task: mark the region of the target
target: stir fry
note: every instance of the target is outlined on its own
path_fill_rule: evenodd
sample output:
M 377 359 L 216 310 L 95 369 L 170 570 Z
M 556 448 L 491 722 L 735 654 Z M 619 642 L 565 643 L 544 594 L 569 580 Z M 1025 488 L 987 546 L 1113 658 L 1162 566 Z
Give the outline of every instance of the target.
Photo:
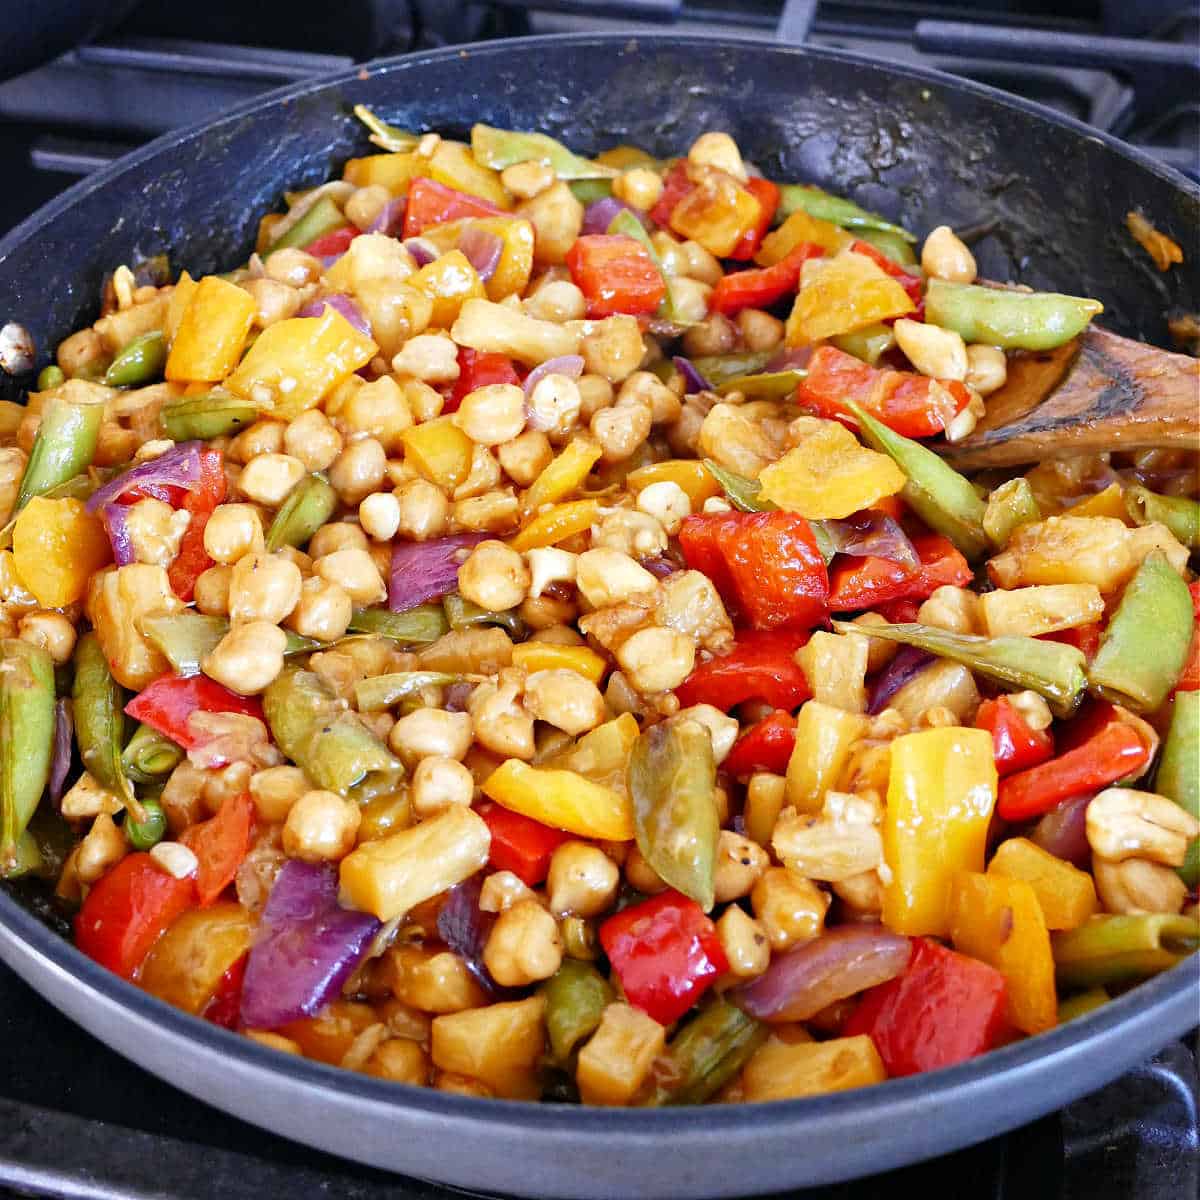
M 1200 810 L 1200 510 L 1195 452 L 1119 450 L 964 477 L 941 454 L 969 435 L 1016 360 L 1085 337 L 1099 302 L 981 281 L 972 252 L 948 226 L 913 234 L 813 185 L 768 180 L 717 130 L 665 161 L 624 145 L 587 160 L 546 136 L 475 125 L 469 143 L 398 130 L 360 109 L 378 149 L 261 220 L 256 253 L 229 273 L 195 278 L 160 259 L 116 267 L 104 286 L 100 319 L 62 341 L 25 405 L 0 408 L 0 867 L 50 891 L 85 954 L 158 998 L 274 1049 L 413 1085 L 479 1096 L 641 1106 L 773 1100 L 848 1089 L 955 1064 L 1093 1009 L 1197 949 Z

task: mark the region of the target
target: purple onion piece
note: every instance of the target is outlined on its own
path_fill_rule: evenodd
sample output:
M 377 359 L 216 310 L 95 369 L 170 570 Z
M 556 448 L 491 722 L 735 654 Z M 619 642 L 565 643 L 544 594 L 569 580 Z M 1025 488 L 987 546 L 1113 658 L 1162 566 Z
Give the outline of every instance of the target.
M 368 228 L 367 232 L 373 234 L 383 234 L 389 236 L 396 236 L 401 230 L 406 209 L 407 197 L 398 197 L 392 199 L 383 207 L 378 215 Z
M 48 787 L 51 803 L 57 806 L 62 798 L 66 778 L 70 768 L 72 757 L 74 727 L 72 702 L 68 699 L 58 699 L 55 706 L 55 725 L 52 756 Z
M 458 570 L 468 551 L 489 536 L 483 533 L 469 533 L 421 542 L 394 542 L 389 585 L 389 608 L 395 612 L 403 612 L 429 601 L 439 599 L 456 590 L 458 585 Z
M 328 271 L 342 256 L 342 254 L 319 256 L 319 260 L 323 270 Z
M 640 559 L 640 565 L 657 578 L 662 579 L 683 568 L 679 564 L 667 556 L 661 554 Z
M 808 1020 L 833 1003 L 890 980 L 906 969 L 912 948 L 908 938 L 888 931 L 880 924 L 842 925 L 773 959 L 765 973 L 732 994 L 740 1007 L 751 1015 L 766 1021 L 785 1022 Z
M 911 542 L 898 523 L 891 517 L 878 511 L 866 510 L 844 520 L 830 519 L 824 522 L 825 529 L 833 542 L 837 552 L 857 557 L 874 556 L 896 562 L 912 570 L 919 568 L 920 560 Z
M 332 864 L 311 864 L 293 859 L 284 863 L 269 894 L 248 959 L 241 998 L 240 1022 L 243 1027 L 273 1029 L 299 1018 L 314 1015 L 338 994 L 382 925 L 373 915 L 340 908 L 337 901 L 338 871 Z
M 118 567 L 129 565 L 137 560 L 128 526 L 128 506 L 113 502 L 104 505 L 100 511 L 100 518 L 111 543 L 115 562 Z
M 1091 861 L 1091 851 L 1086 832 L 1086 811 L 1093 797 L 1093 792 L 1067 798 L 1039 819 L 1029 835 L 1033 842 L 1049 853 L 1082 869 L 1088 869 Z
M 150 484 L 171 485 L 189 490 L 200 479 L 201 469 L 200 451 L 203 443 L 197 441 L 181 443 L 162 455 L 139 465 L 111 480 L 91 495 L 85 506 L 89 513 L 96 514 L 104 505 L 114 502 L 126 491 Z
M 711 390 L 711 385 L 687 358 L 682 356 L 674 356 L 672 360 L 674 366 L 683 375 L 685 382 L 685 396 L 699 392 Z
M 418 267 L 423 267 L 439 257 L 439 249 L 428 239 L 420 237 L 413 237 L 406 240 L 402 243 Z
M 814 350 L 813 346 L 791 348 L 784 348 L 774 355 L 762 369 L 766 374 L 788 370 L 806 370 Z
M 886 668 L 877 676 L 870 690 L 868 709 L 869 715 L 876 715 L 884 710 L 893 696 L 935 660 L 935 656 L 915 647 L 902 646 Z
M 474 690 L 475 684 L 465 681 L 461 681 L 448 685 L 445 690 L 443 706 L 447 712 L 463 712 L 467 710 L 467 704 Z
M 607 234 L 612 222 L 621 211 L 629 211 L 649 230 L 648 218 L 644 212 L 615 197 L 610 196 L 594 201 L 585 208 L 581 235 Z
M 539 382 L 550 374 L 558 374 L 577 379 L 582 375 L 584 368 L 584 359 L 578 355 L 566 355 L 547 360 L 531 370 L 525 380 L 523 386 L 526 397 L 530 397 Z
M 483 912 L 479 904 L 484 877 L 482 870 L 449 890 L 437 918 L 437 934 L 450 950 L 463 959 L 472 975 L 492 999 L 510 998 L 518 993 L 513 989 L 507 989 L 496 983 L 483 961 L 484 948 L 496 918 L 495 914 Z
M 498 265 L 504 249 L 503 239 L 497 233 L 468 224 L 459 238 L 458 248 L 472 265 L 481 281 L 486 282 L 491 279 Z
M 344 293 L 334 293 L 312 301 L 299 310 L 297 317 L 320 317 L 326 307 L 332 308 L 346 319 L 348 323 L 365 336 L 370 337 L 372 332 L 371 324 L 352 297 Z

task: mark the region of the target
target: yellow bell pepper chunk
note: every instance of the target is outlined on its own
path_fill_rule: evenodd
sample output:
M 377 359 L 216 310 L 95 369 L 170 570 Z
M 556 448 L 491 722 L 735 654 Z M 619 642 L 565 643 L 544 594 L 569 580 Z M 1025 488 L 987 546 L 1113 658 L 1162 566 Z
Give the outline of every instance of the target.
M 829 254 L 836 254 L 851 244 L 854 239 L 848 232 L 831 223 L 812 216 L 799 209 L 789 216 L 780 227 L 765 237 L 755 257 L 755 261 L 762 266 L 770 266 L 779 262 L 798 246 L 807 243 L 822 247 Z
M 256 307 L 250 294 L 234 284 L 214 276 L 206 276 L 196 286 L 178 324 L 165 365 L 165 378 L 170 381 L 191 381 L 214 382 L 224 379 L 237 365 L 253 323 Z
M 375 342 L 359 332 L 331 306 L 326 306 L 319 317 L 286 319 L 266 328 L 225 383 L 229 391 L 266 409 L 274 401 L 273 417 L 288 420 L 317 405 L 337 383 L 369 362 L 379 350 Z
M 44 608 L 56 608 L 75 603 L 83 598 L 90 578 L 112 559 L 111 545 L 100 521 L 86 512 L 83 502 L 77 499 L 50 499 L 35 496 L 18 515 L 13 531 L 13 566 L 21 582 Z
M 480 198 L 500 208 L 507 210 L 513 208 L 513 198 L 501 182 L 499 172 L 482 166 L 475 160 L 468 146 L 458 142 L 442 141 L 429 160 L 429 176 L 436 181 L 457 190 Z
M 238 903 L 227 901 L 185 911 L 154 944 L 141 969 L 139 983 L 144 990 L 189 1013 L 198 1014 L 211 999 L 222 977 L 250 947 L 253 927 L 249 913 Z
M 631 714 L 624 713 L 582 736 L 573 746 L 544 760 L 540 766 L 544 768 L 558 768 L 577 773 L 594 783 L 624 794 L 627 790 L 627 768 L 629 757 L 640 734 L 639 726 Z
M 580 436 L 572 439 L 558 456 L 546 466 L 522 498 L 522 514 L 527 519 L 537 513 L 546 505 L 556 503 L 578 489 L 602 454 L 601 446 L 589 437 Z
M 455 488 L 466 479 L 470 471 L 474 446 L 469 437 L 445 416 L 409 428 L 400 435 L 405 449 L 405 460 L 411 463 L 424 478 L 447 490 Z
M 1028 882 L 996 875 L 961 872 L 954 877 L 951 892 L 951 937 L 955 948 L 995 967 L 1005 978 L 1007 986 L 1006 1018 L 1018 1029 L 1030 1035 L 1045 1031 L 1057 1025 L 1057 999 L 1054 962 L 1049 933 L 1034 889 Z
M 682 197 L 671 212 L 670 225 L 676 233 L 694 240 L 717 257 L 728 257 L 742 236 L 757 223 L 762 211 L 758 199 L 731 176 L 721 171 L 711 168 L 700 171 L 695 187 Z
M 1105 517 L 1117 519 L 1132 527 L 1134 523 L 1126 508 L 1123 489 L 1120 483 L 1114 482 L 1100 492 L 1094 494 L 1066 510 L 1066 514 L 1072 517 Z
M 422 236 L 433 243 L 443 254 L 457 248 L 463 232 L 470 227 L 498 235 L 503 243 L 501 254 L 493 274 L 484 284 L 488 299 L 497 302 L 510 294 L 523 292 L 530 280 L 534 262 L 534 232 L 532 224 L 528 220 L 503 216 L 456 220 L 424 230 Z
M 596 500 L 580 500 L 554 506 L 536 516 L 511 539 L 510 543 L 515 550 L 522 552 L 535 548 L 553 545 L 590 528 L 597 518 L 599 506 Z
M 163 331 L 166 344 L 169 348 L 173 343 L 183 319 L 184 314 L 189 306 L 199 284 L 187 272 L 183 270 L 169 298 Z
M 901 736 L 891 743 L 887 804 L 883 830 L 885 864 L 891 873 L 883 889 L 882 922 L 897 933 L 946 937 L 950 928 L 951 882 L 958 871 L 983 871 L 987 830 L 995 802 L 998 782 L 991 737 L 986 731 L 954 727 L 933 729 Z
M 815 260 L 811 274 L 806 271 L 805 279 L 786 324 L 785 341 L 788 346 L 801 346 L 856 330 L 891 317 L 903 316 L 915 307 L 903 287 L 872 260 L 863 255 L 848 251 L 828 260 Z
M 863 446 L 851 432 L 838 422 L 813 418 L 814 427 L 795 448 L 759 473 L 760 497 L 811 519 L 844 518 L 900 491 L 906 483 L 906 476 L 890 457 Z
M 808 1041 L 788 1042 L 777 1036 L 771 1036 L 752 1056 L 743 1071 L 742 1080 L 745 1101 L 752 1103 L 817 1095 L 875 1084 L 887 1080 L 886 1070 L 871 1038 L 867 1034 L 822 1042 Z
M 377 154 L 349 160 L 344 167 L 343 178 L 357 187 L 383 186 L 395 197 L 405 194 L 411 182 L 417 178 L 429 175 L 429 159 L 414 152 Z
M 825 792 L 836 788 L 853 744 L 865 735 L 869 724 L 866 717 L 811 699 L 802 706 L 797 716 L 795 745 L 788 764 L 786 776 L 786 801 L 801 813 L 818 813 L 823 805 Z
M 571 770 L 536 768 L 516 759 L 509 759 L 494 771 L 482 785 L 484 794 L 504 807 L 550 826 L 584 837 L 613 841 L 626 841 L 634 836 L 632 805 L 628 797 L 596 783 Z
M 597 653 L 585 645 L 564 645 L 555 643 L 530 641 L 513 646 L 512 663 L 530 673 L 542 670 L 565 669 L 574 671 L 595 684 L 599 683 L 607 667 L 606 661 Z
M 1077 928 L 1098 911 L 1098 901 L 1094 882 L 1090 874 L 1055 856 L 1026 838 L 1010 838 L 1001 843 L 988 866 L 987 874 L 1022 880 L 1032 887 L 1036 895 L 1048 929 L 1057 931 Z
M 463 303 L 469 298 L 485 298 L 485 289 L 476 271 L 464 254 L 456 249 L 441 256 L 418 271 L 408 282 L 429 297 L 433 305 L 431 320 L 433 326 L 447 328 L 456 320 Z
M 625 481 L 629 489 L 636 494 L 654 483 L 667 481 L 675 483 L 688 497 L 694 510 L 699 510 L 705 500 L 722 494 L 722 488 L 702 462 L 695 460 L 667 460 L 637 468 L 628 474 Z

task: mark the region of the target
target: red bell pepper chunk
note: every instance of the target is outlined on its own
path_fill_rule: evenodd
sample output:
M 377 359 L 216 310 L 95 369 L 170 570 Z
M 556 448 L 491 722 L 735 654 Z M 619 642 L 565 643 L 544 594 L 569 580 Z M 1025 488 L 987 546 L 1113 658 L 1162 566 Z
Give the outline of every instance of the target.
M 851 251 L 868 257 L 888 275 L 898 280 L 914 304 L 919 304 L 922 298 L 923 280 L 921 276 L 911 274 L 901 265 L 888 257 L 870 243 L 856 239 L 850 246 Z M 914 314 L 906 314 L 910 320 Z
M 191 514 L 191 521 L 181 540 L 178 553 L 168 568 L 168 579 L 174 593 L 185 602 L 192 600 L 196 579 L 214 563 L 204 548 L 204 530 L 213 511 L 225 499 L 226 485 L 222 451 L 206 448 L 200 451 L 201 475 L 195 486 L 185 494 L 177 506 Z
M 750 192 L 759 203 L 761 213 L 756 223 L 742 235 L 728 257 L 737 261 L 747 261 L 754 257 L 773 222 L 780 200 L 780 190 L 777 185 L 764 178 L 756 176 L 748 179 L 744 189 Z
M 304 248 L 307 253 L 318 258 L 336 257 L 345 253 L 354 239 L 362 232 L 353 225 L 348 225 L 338 229 L 334 230 L 315 239 Z
M 216 900 L 234 878 L 250 847 L 254 825 L 255 807 L 249 795 L 244 793 L 226 799 L 214 817 L 185 829 L 179 840 L 191 849 L 197 858 L 196 890 L 200 905 L 206 906 Z
M 1006 980 L 994 967 L 923 938 L 916 938 L 908 965 L 902 974 L 867 991 L 841 1031 L 844 1037 L 867 1034 L 873 1041 L 890 1077 L 909 1075 L 954 1065 L 994 1048 L 1005 1037 Z
M 524 815 L 487 801 L 477 809 L 491 833 L 489 864 L 496 869 L 512 871 L 529 887 L 534 887 L 546 880 L 552 855 L 557 848 L 572 837 L 569 833 L 553 828 Z
M 1006 821 L 1020 822 L 1042 815 L 1069 797 L 1099 790 L 1118 781 L 1137 774 L 1148 763 L 1151 751 L 1133 727 L 1119 721 L 1111 721 L 1086 740 L 1049 761 L 1011 775 L 1001 780 L 998 791 L 997 814 Z
M 131 979 L 158 938 L 176 918 L 195 902 L 195 885 L 191 878 L 177 879 L 158 866 L 147 852 L 128 855 L 96 883 L 89 892 L 75 920 L 75 937 L 78 948 L 97 962 L 126 979 Z
M 891 624 L 911 623 L 917 621 L 920 606 L 917 601 L 905 598 L 882 602 L 874 609 Z
M 779 510 L 751 513 L 696 514 L 685 518 L 679 534 L 680 545 L 689 566 L 707 573 L 726 599 L 753 629 L 809 628 L 826 620 L 829 583 L 827 570 L 808 522 L 797 514 Z
M 195 749 L 205 741 L 189 724 L 189 719 L 195 711 L 211 713 L 238 713 L 264 720 L 261 702 L 257 697 L 242 697 L 203 675 L 184 678 L 170 674 L 154 680 L 128 702 L 125 708 L 127 715 L 152 727 L 187 750 Z
M 797 291 L 803 263 L 809 259 L 824 256 L 824 248 L 810 243 L 801 243 L 777 263 L 769 267 L 734 272 L 724 276 L 719 280 L 710 297 L 710 310 L 731 316 L 746 308 L 768 308 L 784 297 Z
M 794 660 L 794 653 L 808 641 L 808 634 L 789 631 L 739 631 L 733 648 L 728 654 L 714 658 L 698 666 L 675 691 L 682 708 L 706 702 L 726 712 L 745 700 L 758 699 L 780 709 L 793 709 L 812 696 L 812 690 L 802 670 Z
M 836 560 L 831 573 L 831 586 L 828 604 L 831 611 L 841 612 L 871 609 L 890 601 L 925 599 L 940 586 L 966 586 L 973 576 L 965 557 L 941 534 L 928 533 L 915 536 L 911 540 L 921 565 L 915 570 L 895 561 L 874 556 L 855 558 L 843 556 Z M 916 619 L 914 613 L 906 619 Z M 889 620 L 899 619 L 889 615 Z
M 598 937 L 629 1002 L 663 1025 L 671 1024 L 686 1013 L 729 966 L 715 926 L 695 901 L 672 890 L 624 909 L 603 922 Z
M 975 727 L 986 730 L 992 735 L 995 761 L 998 773 L 1002 777 L 1036 766 L 1049 760 L 1054 754 L 1054 738 L 1050 729 L 1034 730 L 1007 696 L 1001 696 L 995 699 L 983 701 L 977 713 Z
M 201 1015 L 205 1020 L 230 1030 L 236 1029 L 238 1025 L 242 990 L 248 958 L 248 954 L 244 954 L 232 964 L 219 981 Z
M 670 217 L 679 201 L 696 186 L 688 175 L 686 160 L 676 160 L 663 177 L 663 190 L 659 199 L 649 213 L 650 218 L 660 227 L 667 228 L 670 223 Z
M 457 410 L 465 396 L 477 389 L 488 385 L 503 384 L 521 385 L 521 379 L 508 356 L 501 353 L 476 351 L 466 347 L 459 347 L 458 352 L 459 377 L 453 385 L 442 409 L 443 415 Z
M 1200 690 L 1200 579 L 1189 585 L 1193 606 L 1195 624 L 1187 658 L 1175 687 L 1174 691 L 1187 691 Z
M 876 368 L 832 346 L 817 347 L 810 360 L 807 375 L 796 391 L 797 401 L 825 418 L 854 422 L 844 401 L 853 400 L 869 413 L 898 433 L 911 438 L 931 437 L 941 433 L 953 418 L 967 406 L 970 396 L 965 384 L 957 381 L 935 380 L 910 372 Z
M 1099 647 L 1102 630 L 1102 622 L 1094 622 L 1077 627 L 1039 635 L 1044 640 L 1052 640 L 1078 648 L 1089 662 L 1093 659 Z
M 655 312 L 666 293 L 665 279 L 645 248 L 633 238 L 622 235 L 598 234 L 578 237 L 565 257 L 574 282 L 586 297 L 588 318 L 598 319 L 617 314 L 643 315 Z
M 757 771 L 765 771 L 777 774 L 785 773 L 795 742 L 796 719 L 786 710 L 778 710 L 760 721 L 737 740 L 721 765 L 721 769 L 735 776 L 745 776 Z
M 405 238 L 419 235 L 424 229 L 464 218 L 504 215 L 502 210 L 487 201 L 426 178 L 416 178 L 409 187 L 402 231 Z

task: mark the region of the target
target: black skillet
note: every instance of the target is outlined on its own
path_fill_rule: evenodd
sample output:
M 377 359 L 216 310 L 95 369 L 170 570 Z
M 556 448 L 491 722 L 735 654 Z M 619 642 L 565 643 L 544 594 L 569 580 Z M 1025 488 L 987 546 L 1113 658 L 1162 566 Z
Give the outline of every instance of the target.
M 1200 189 L 1110 138 L 982 86 L 838 53 L 698 38 L 573 35 L 436 51 L 274 93 L 205 125 L 163 138 L 77 185 L 0 241 L 0 321 L 19 320 L 33 332 L 44 364 L 57 340 L 95 315 L 100 278 L 115 265 L 165 250 L 192 273 L 226 269 L 247 256 L 258 217 L 286 189 L 319 182 L 368 145 L 349 108 L 361 101 L 401 126 L 464 133 L 473 121 L 551 132 L 585 153 L 628 140 L 661 154 L 676 152 L 704 129 L 727 129 L 770 177 L 820 182 L 923 233 L 938 223 L 994 226 L 976 245 L 982 274 L 1102 298 L 1110 329 L 1166 345 L 1166 315 L 1200 308 L 1195 256 L 1200 219 Z M 54 1004 L 120 1052 L 200 1098 L 280 1133 L 359 1161 L 479 1191 L 545 1196 L 689 1198 L 744 1195 L 851 1178 L 944 1152 L 1025 1123 L 1104 1083 L 1197 1022 L 1197 958 L 1064 1027 L 945 1071 L 857 1091 L 771 1105 L 646 1112 L 482 1101 L 396 1085 L 278 1054 L 170 1009 L 88 961 L 9 894 L 0 894 L 0 956 Z M 1188 262 L 1161 276 L 1124 230 L 1124 215 L 1134 207 L 1186 247 Z

